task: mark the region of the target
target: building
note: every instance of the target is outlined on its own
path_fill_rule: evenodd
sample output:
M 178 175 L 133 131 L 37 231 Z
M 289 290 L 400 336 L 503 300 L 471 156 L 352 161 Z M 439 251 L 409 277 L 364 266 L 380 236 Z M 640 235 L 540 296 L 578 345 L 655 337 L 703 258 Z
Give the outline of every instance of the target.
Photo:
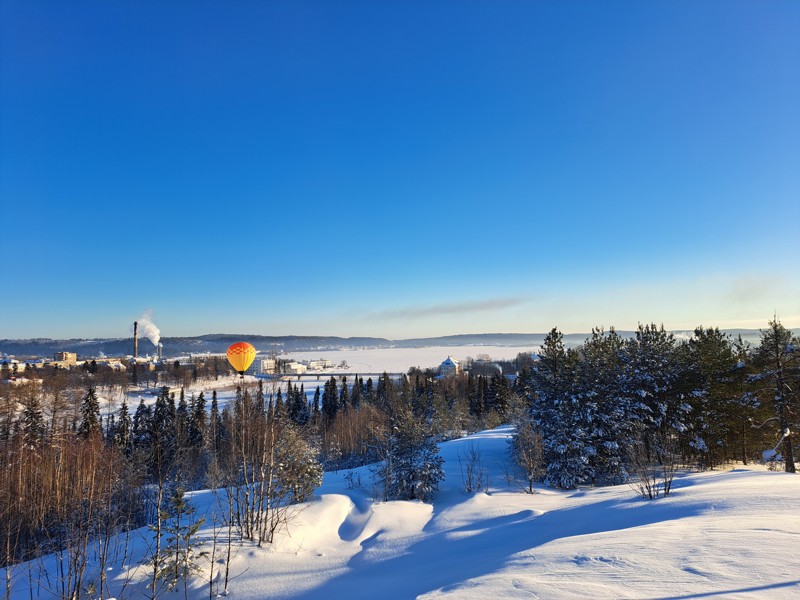
M 439 371 L 440 375 L 444 377 L 457 374 L 463 371 L 460 362 L 455 360 L 449 355 L 446 360 L 442 362 L 439 367 Z
M 54 361 L 57 362 L 65 363 L 74 365 L 77 364 L 77 354 L 72 352 L 56 352 L 54 355 Z
M 276 360 L 273 358 L 265 358 L 260 360 L 260 374 L 274 374 L 276 371 Z
M 327 369 L 333 368 L 335 364 L 331 360 L 320 358 L 321 359 L 312 360 L 308 362 L 308 369 L 312 371 L 321 371 Z
M 286 364 L 285 369 L 286 373 L 294 375 L 301 375 L 305 373 L 307 369 L 306 365 L 296 362 L 290 362 Z

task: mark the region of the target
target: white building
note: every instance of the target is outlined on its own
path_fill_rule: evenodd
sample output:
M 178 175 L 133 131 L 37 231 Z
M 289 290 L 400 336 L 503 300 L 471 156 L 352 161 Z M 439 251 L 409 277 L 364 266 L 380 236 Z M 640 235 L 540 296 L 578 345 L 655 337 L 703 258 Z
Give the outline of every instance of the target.
M 333 368 L 335 364 L 331 360 L 320 358 L 321 359 L 311 360 L 308 363 L 308 369 L 314 371 L 321 371 L 327 369 Z
M 274 374 L 276 371 L 276 360 L 273 358 L 265 358 L 260 360 L 260 374 Z
M 461 372 L 462 368 L 460 362 L 455 360 L 449 355 L 446 360 L 441 363 L 439 370 L 440 375 L 444 376 L 448 376 L 457 374 Z
M 296 362 L 289 362 L 285 368 L 287 373 L 295 375 L 300 375 L 304 374 L 307 370 L 307 365 Z

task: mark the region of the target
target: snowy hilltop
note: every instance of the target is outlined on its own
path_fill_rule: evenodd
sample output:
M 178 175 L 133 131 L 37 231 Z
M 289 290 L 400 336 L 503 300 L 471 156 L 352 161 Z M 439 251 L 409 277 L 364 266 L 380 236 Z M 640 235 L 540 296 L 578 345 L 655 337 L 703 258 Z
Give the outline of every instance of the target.
M 431 502 L 374 500 L 373 471 L 369 466 L 327 474 L 312 498 L 292 508 L 287 528 L 262 548 L 251 542 L 233 544 L 229 567 L 228 597 L 239 599 L 290 598 L 320 599 L 499 598 L 684 598 L 710 596 L 732 598 L 786 598 L 800 595 L 800 554 L 791 551 L 800 535 L 800 478 L 792 474 L 772 472 L 761 466 L 715 471 L 677 473 L 670 496 L 647 501 L 627 485 L 561 491 L 537 486 L 533 495 L 509 475 L 507 448 L 512 429 L 503 427 L 440 444 L 445 476 Z M 215 492 L 209 490 L 186 494 L 196 512 L 184 518 L 184 524 L 201 522 L 194 536 L 197 569 L 184 589 L 182 582 L 164 597 L 209 598 L 224 593 L 225 530 L 215 518 L 222 509 Z M 152 550 L 153 532 L 145 527 L 128 536 L 125 564 L 111 559 L 106 569 L 108 595 L 124 598 L 152 597 L 146 555 Z M 60 568 L 53 556 L 14 567 L 12 599 L 53 597 Z M 470 468 L 473 475 L 473 492 L 464 491 Z M 98 582 L 97 564 L 88 569 Z M 123 556 L 121 542 L 115 556 Z

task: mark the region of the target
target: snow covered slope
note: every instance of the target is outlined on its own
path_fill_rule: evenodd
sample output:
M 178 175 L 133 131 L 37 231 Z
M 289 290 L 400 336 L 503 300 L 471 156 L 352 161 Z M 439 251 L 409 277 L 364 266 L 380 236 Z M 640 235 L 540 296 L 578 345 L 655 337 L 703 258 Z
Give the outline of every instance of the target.
M 433 506 L 406 502 L 370 503 L 368 490 L 346 490 L 343 473 L 327 475 L 319 500 L 311 504 L 288 536 L 264 554 L 263 561 L 243 560 L 238 569 L 251 568 L 231 589 L 237 598 L 482 598 L 684 598 L 710 595 L 731 598 L 800 597 L 800 476 L 745 469 L 682 475 L 670 497 L 653 501 L 640 500 L 628 485 L 566 492 L 544 489 L 531 496 L 509 488 L 502 474 L 509 429 L 502 428 L 441 445 L 448 475 Z M 471 443 L 476 445 L 491 476 L 491 492 L 467 495 L 463 490 L 458 458 Z M 361 471 L 362 482 L 368 482 L 366 470 Z
M 368 468 L 327 474 L 314 500 L 300 507 L 287 535 L 268 548 L 241 547 L 233 560 L 229 597 L 240 599 L 291 598 L 315 599 L 508 598 L 575 599 L 598 598 L 800 598 L 800 476 L 766 471 L 760 467 L 678 475 L 671 497 L 644 501 L 628 486 L 559 491 L 545 488 L 530 496 L 508 484 L 503 474 L 509 428 L 501 428 L 440 445 L 447 475 L 433 504 L 414 502 L 373 502 Z M 489 493 L 464 493 L 459 459 L 472 444 L 479 451 L 490 476 Z M 143 597 L 143 567 L 121 597 Z M 199 507 L 212 507 L 211 492 L 197 492 L 192 501 Z M 189 597 L 208 598 L 208 585 L 199 581 Z M 24 582 L 17 582 L 17 598 L 29 597 Z M 108 575 L 121 581 L 122 571 L 116 567 Z M 361 488 L 351 485 L 360 478 Z

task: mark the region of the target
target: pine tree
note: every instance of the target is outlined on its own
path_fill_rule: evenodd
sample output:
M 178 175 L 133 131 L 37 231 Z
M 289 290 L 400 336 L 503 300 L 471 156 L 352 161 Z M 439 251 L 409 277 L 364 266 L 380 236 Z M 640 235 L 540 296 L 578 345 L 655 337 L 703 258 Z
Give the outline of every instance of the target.
M 543 449 L 548 481 L 555 486 L 570 489 L 593 476 L 589 462 L 595 451 L 589 442 L 585 416 L 580 396 L 576 394 L 577 352 L 564 350 L 562 333 L 555 328 L 546 336 L 537 361 L 530 372 L 528 385 L 531 395 L 531 414 L 537 430 L 541 432 Z
M 777 423 L 779 430 L 781 454 L 783 458 L 786 472 L 796 473 L 792 435 L 792 426 L 796 424 L 800 409 L 800 341 L 776 319 L 770 321 L 767 329 L 761 331 L 761 342 L 754 354 L 754 363 L 759 372 L 750 378 L 757 387 L 757 394 L 762 398 L 762 402 L 771 404 L 774 416 L 772 420 Z
M 764 446 L 759 443 L 758 438 L 761 434 L 760 429 L 752 426 L 763 421 L 765 408 L 753 391 L 749 378 L 752 365 L 752 351 L 740 334 L 734 343 L 734 352 L 737 362 L 731 373 L 735 397 L 733 402 L 734 406 L 733 443 L 737 448 L 738 458 L 746 465 L 750 456 L 751 449 Z
M 590 337 L 579 349 L 580 361 L 578 368 L 575 394 L 579 399 L 579 404 L 586 433 L 586 444 L 591 447 L 589 464 L 593 476 L 615 484 L 626 480 L 626 452 L 633 439 L 633 435 L 629 405 L 622 391 L 624 373 L 622 355 L 624 340 L 612 329 L 607 333 L 601 328 L 594 328 Z
M 692 406 L 692 428 L 693 438 L 689 444 L 704 458 L 703 462 L 711 467 L 725 460 L 729 442 L 733 440 L 733 434 L 737 427 L 735 416 L 741 406 L 735 384 L 734 372 L 738 363 L 731 339 L 717 328 L 707 329 L 698 326 L 686 347 L 686 357 L 687 361 L 686 376 L 691 383 L 691 392 L 689 401 Z
M 632 418 L 642 425 L 647 431 L 657 431 L 666 436 L 687 431 L 687 416 L 691 408 L 684 398 L 683 375 L 674 336 L 661 327 L 651 324 L 646 326 L 639 325 L 634 338 L 626 342 L 623 352 L 623 359 L 626 364 L 626 394 L 631 404 Z

